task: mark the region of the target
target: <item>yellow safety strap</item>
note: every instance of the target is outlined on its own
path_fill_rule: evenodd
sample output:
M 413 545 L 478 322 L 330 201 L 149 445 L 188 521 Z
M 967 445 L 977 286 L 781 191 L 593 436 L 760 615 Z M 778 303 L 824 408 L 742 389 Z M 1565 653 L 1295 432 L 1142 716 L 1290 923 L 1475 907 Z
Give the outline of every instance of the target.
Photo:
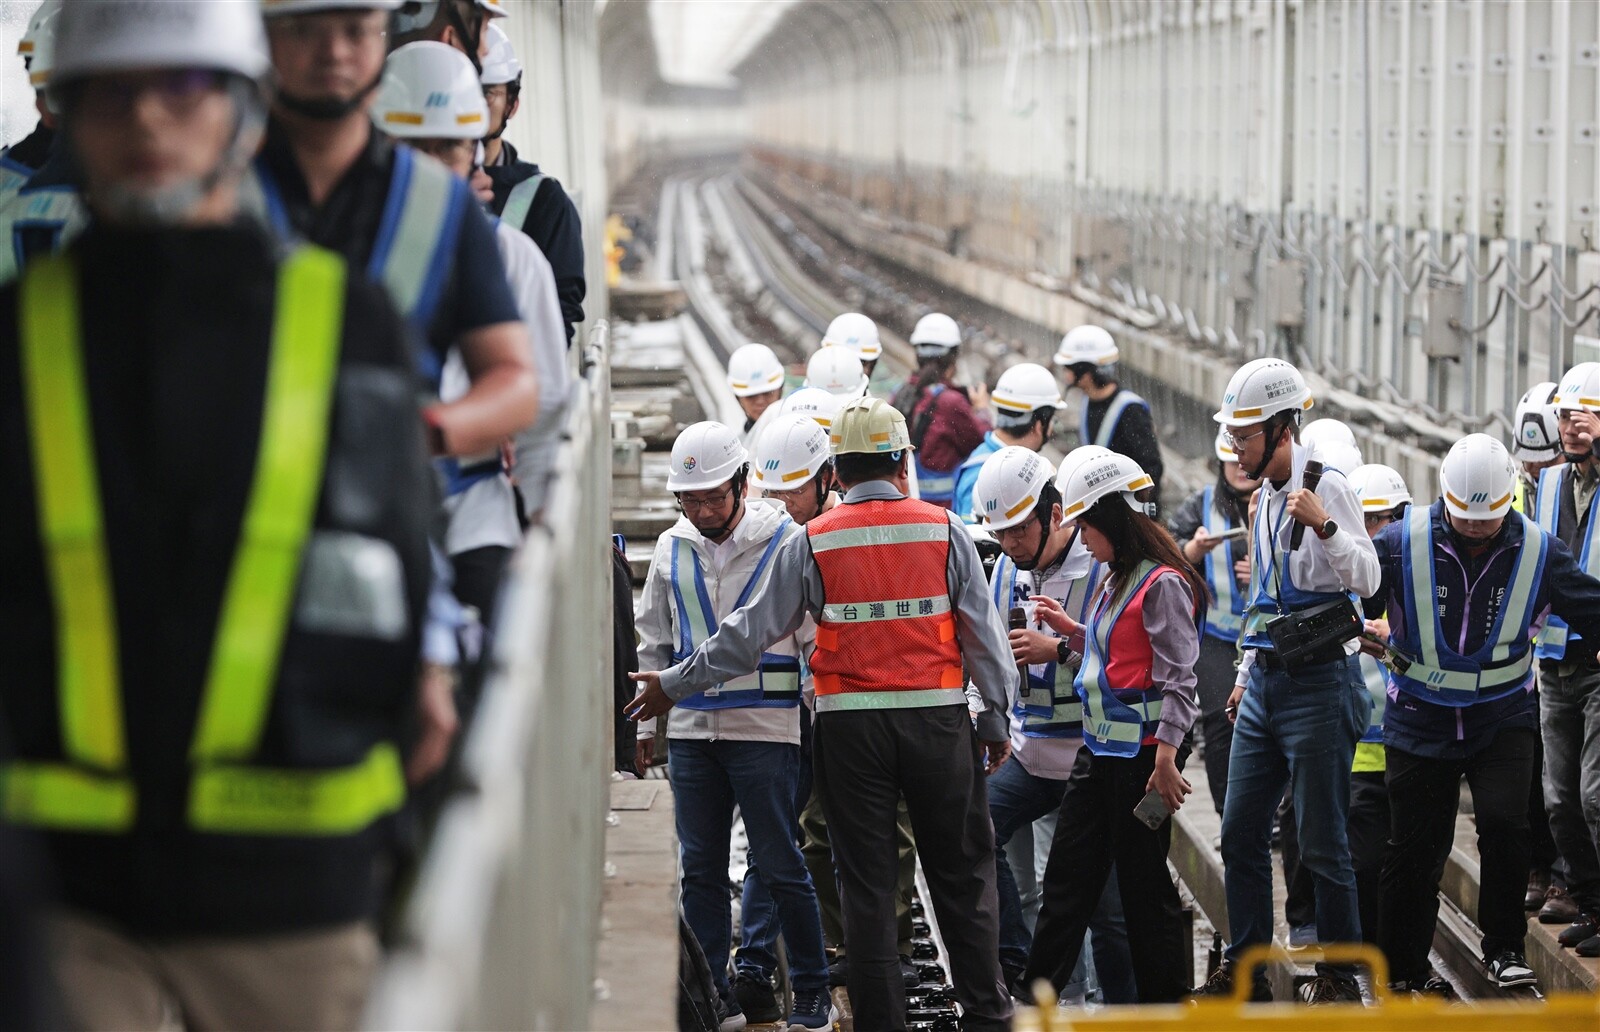
M 271 355 L 256 468 L 227 588 L 190 757 L 197 763 L 246 760 L 257 750 L 274 687 L 304 546 L 312 526 L 326 459 L 328 423 L 342 332 L 345 265 L 337 256 L 315 249 L 299 249 L 280 270 Z
M 76 270 L 67 259 L 55 256 L 41 258 L 21 283 L 21 356 L 40 525 L 57 626 L 58 695 L 64 752 L 68 760 L 91 769 L 113 772 L 124 769 L 126 758 L 119 680 L 117 630 L 78 321 L 79 303 Z

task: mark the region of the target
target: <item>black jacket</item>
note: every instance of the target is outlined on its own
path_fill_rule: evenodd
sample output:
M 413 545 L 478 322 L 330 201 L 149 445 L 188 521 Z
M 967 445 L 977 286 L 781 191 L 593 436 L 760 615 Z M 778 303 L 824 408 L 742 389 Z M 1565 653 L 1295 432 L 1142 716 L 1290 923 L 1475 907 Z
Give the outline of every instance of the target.
M 112 578 L 129 767 L 138 792 L 137 824 L 127 835 L 49 832 L 44 839 L 63 901 L 140 933 L 243 934 L 324 926 L 367 916 L 375 906 L 374 866 L 388 822 L 356 835 L 306 839 L 199 834 L 188 829 L 185 808 L 190 772 L 187 756 L 256 456 L 280 250 L 258 226 L 131 233 L 93 227 L 68 249 L 80 270 L 84 359 Z M 437 503 L 423 442 L 404 327 L 380 288 L 353 274 L 347 281 L 340 362 L 316 532 L 341 531 L 386 542 L 399 559 L 408 627 L 396 641 L 305 628 L 298 615 L 291 622 L 260 752 L 252 762 L 262 766 L 331 767 L 357 763 L 376 742 L 401 740 L 414 709 L 418 646 L 430 575 L 426 533 Z M 0 713 L 20 757 L 54 761 L 63 755 L 57 709 L 56 627 L 36 516 L 35 483 L 19 369 L 17 285 L 0 287 L 0 477 L 7 486 L 0 511 Z
M 586 284 L 581 220 L 575 205 L 558 180 L 548 175 L 540 185 L 521 229 L 539 246 L 552 269 L 569 346 L 573 338 L 576 324 L 584 320 L 583 302 L 586 295 Z M 493 182 L 494 194 L 491 210 L 496 215 L 502 214 L 514 186 L 540 173 L 537 164 L 519 160 L 516 150 L 509 142 L 503 142 L 505 164 L 484 167 Z

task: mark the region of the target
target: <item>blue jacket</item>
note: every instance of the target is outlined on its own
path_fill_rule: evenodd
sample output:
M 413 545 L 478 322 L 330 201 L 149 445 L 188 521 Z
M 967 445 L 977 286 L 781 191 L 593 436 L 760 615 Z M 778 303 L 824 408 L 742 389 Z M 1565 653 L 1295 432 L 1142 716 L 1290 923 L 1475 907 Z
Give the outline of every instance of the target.
M 1434 571 L 1442 608 L 1440 621 L 1447 634 L 1458 633 L 1458 651 L 1473 652 L 1481 647 L 1493 625 L 1510 579 L 1523 535 L 1522 522 L 1508 518 L 1501 534 L 1477 557 L 1456 550 L 1441 503 L 1436 501 L 1430 510 L 1434 534 Z M 1385 746 L 1436 759 L 1467 756 L 1486 746 L 1500 730 L 1519 728 L 1538 730 L 1535 679 L 1530 675 L 1527 689 L 1490 702 L 1458 708 L 1431 703 L 1397 691 L 1391 680 L 1384 720 Z M 1534 611 L 1542 616 L 1551 610 L 1566 619 L 1578 633 L 1600 633 L 1600 582 L 1582 573 L 1569 549 L 1552 537 L 1542 578 L 1536 589 Z M 1399 638 L 1406 609 L 1402 549 L 1406 523 L 1392 523 L 1374 541 L 1381 572 L 1380 589 L 1363 604 L 1367 617 L 1375 618 L 1387 612 L 1395 636 Z
M 966 522 L 972 523 L 972 496 L 978 475 L 985 461 L 1004 446 L 992 430 L 986 433 L 982 441 L 955 471 L 955 492 L 952 510 Z

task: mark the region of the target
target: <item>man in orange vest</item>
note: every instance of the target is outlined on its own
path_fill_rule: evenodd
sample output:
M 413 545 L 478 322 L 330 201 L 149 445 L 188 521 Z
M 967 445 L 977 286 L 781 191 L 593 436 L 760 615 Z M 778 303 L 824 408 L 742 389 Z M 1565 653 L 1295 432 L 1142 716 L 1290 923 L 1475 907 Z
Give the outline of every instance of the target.
M 815 518 L 777 551 L 767 583 L 686 660 L 662 672 L 630 675 L 644 687 L 627 709 L 633 720 L 654 717 L 710 685 L 754 671 L 765 648 L 797 630 L 808 614 L 816 618 L 814 776 L 832 834 L 850 953 L 849 990 L 856 1026 L 873 1029 L 906 1027 L 904 988 L 897 955 L 895 811 L 902 793 L 910 814 L 966 1029 L 1007 1029 L 1011 1010 L 998 959 L 998 915 L 992 834 L 984 778 L 1009 756 L 1008 701 L 1017 691 L 1017 671 L 1000 618 L 988 597 L 981 562 L 958 516 L 941 507 L 907 498 L 912 447 L 903 415 L 879 398 L 852 401 L 832 423 L 830 443 L 837 478 L 847 491 L 841 504 Z M 972 720 L 963 687 L 973 681 L 985 708 Z

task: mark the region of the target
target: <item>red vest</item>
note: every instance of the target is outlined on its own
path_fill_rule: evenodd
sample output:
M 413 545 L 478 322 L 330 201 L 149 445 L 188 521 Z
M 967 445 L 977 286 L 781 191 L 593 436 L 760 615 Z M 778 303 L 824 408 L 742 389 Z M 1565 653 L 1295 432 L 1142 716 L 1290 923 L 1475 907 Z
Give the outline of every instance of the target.
M 824 607 L 818 622 L 816 649 L 811 661 L 818 709 L 892 708 L 960 703 L 965 680 L 947 575 L 952 529 L 947 510 L 916 499 L 870 501 L 840 505 L 808 522 L 805 530 L 824 585 Z

